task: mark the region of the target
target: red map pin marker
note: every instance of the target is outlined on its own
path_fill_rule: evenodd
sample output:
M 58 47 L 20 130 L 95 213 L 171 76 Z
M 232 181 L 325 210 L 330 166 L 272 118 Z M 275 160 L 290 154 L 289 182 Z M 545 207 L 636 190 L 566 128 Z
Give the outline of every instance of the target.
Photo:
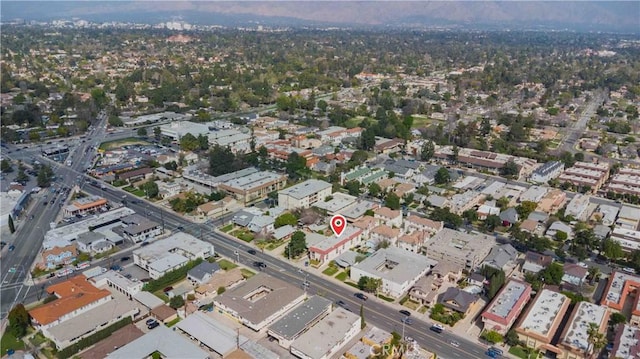
M 337 214 L 332 217 L 330 222 L 331 228 L 336 236 L 338 237 L 343 233 L 345 228 L 346 228 L 346 219 L 341 215 Z

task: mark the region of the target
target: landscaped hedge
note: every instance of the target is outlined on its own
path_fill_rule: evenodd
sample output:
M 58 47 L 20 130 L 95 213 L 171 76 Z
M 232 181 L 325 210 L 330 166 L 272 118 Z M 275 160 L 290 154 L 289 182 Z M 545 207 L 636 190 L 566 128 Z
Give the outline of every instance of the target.
M 90 336 L 85 338 L 70 346 L 57 352 L 57 357 L 61 359 L 66 359 L 71 357 L 82 350 L 110 336 L 112 333 L 125 326 L 132 323 L 132 318 L 129 316 Z
M 186 278 L 188 271 L 200 264 L 203 260 L 200 258 L 189 262 L 184 266 L 166 273 L 165 275 L 155 280 L 149 281 L 144 285 L 143 290 L 146 291 L 153 292 L 164 288 L 182 279 Z

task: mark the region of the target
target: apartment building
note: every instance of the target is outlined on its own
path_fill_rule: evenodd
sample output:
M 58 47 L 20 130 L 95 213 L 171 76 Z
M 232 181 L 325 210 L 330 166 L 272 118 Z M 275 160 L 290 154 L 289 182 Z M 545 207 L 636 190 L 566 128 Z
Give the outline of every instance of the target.
M 589 355 L 594 351 L 588 340 L 588 331 L 591 323 L 596 323 L 598 332 L 606 336 L 610 312 L 606 308 L 589 302 L 584 301 L 577 304 L 574 309 L 569 320 L 565 326 L 563 333 L 561 334 L 558 346 L 563 352 L 556 357 L 562 359 L 581 359 L 585 357 L 585 354 Z
M 529 301 L 532 289 L 530 284 L 517 280 L 513 279 L 508 281 L 481 315 L 485 330 L 492 330 L 506 336 L 506 334 Z
M 479 266 L 490 252 L 492 247 L 497 243 L 494 237 L 482 234 L 469 234 L 445 228 L 431 238 L 425 245 L 423 249 L 428 258 L 438 261 L 447 261 L 459 265 L 463 268 L 471 270 Z
M 640 169 L 637 169 L 628 167 L 624 167 L 617 172 L 611 179 L 607 188 L 609 192 L 610 190 L 616 193 L 633 195 L 640 196 Z
M 631 317 L 629 321 L 631 325 L 640 326 L 640 296 L 636 295 L 640 287 L 640 277 L 638 276 L 623 272 L 614 272 L 611 275 L 603 296 L 600 305 L 607 307 L 616 312 L 622 312 L 625 307 L 630 305 L 631 311 Z M 631 304 L 627 302 L 632 301 Z
M 278 194 L 278 205 L 288 210 L 299 208 L 308 208 L 317 203 L 323 201 L 332 194 L 332 184 L 321 180 L 311 179 L 282 190 Z
M 515 330 L 520 340 L 524 342 L 527 346 L 541 351 L 544 353 L 548 351 L 557 355 L 563 352 L 552 342 L 563 321 L 565 314 L 570 306 L 571 300 L 566 296 L 558 292 L 547 289 L 543 289 L 539 291 L 534 300 L 520 320 Z
M 218 189 L 226 192 L 230 194 L 240 203 L 245 205 L 265 199 L 269 193 L 282 189 L 286 184 L 287 179 L 286 175 L 282 175 L 274 172 L 265 171 L 257 172 L 241 177 L 229 180 L 218 185 Z
M 564 170 L 564 164 L 559 161 L 551 161 L 544 164 L 533 171 L 529 180 L 536 183 L 546 183 L 550 180 L 558 177 Z
M 586 186 L 590 187 L 593 193 L 597 192 L 609 177 L 609 171 L 610 167 L 608 163 L 576 162 L 573 167 L 566 169 L 558 178 L 561 183 L 566 182 L 576 186 Z

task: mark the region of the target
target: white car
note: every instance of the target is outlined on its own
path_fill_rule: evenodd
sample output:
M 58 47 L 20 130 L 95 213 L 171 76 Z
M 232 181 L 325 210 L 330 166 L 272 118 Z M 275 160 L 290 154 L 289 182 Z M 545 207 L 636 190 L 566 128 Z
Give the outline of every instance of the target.
M 456 341 L 451 341 L 450 343 L 453 347 L 457 348 L 459 347 L 459 343 Z

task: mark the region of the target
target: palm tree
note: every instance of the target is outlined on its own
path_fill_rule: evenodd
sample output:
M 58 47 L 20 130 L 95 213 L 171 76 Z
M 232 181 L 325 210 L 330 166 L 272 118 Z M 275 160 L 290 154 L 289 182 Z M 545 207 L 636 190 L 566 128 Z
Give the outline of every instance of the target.
M 595 323 L 589 323 L 589 328 L 587 329 L 588 341 L 588 345 L 585 352 L 586 356 L 590 358 L 597 357 L 597 353 L 606 345 L 606 338 L 604 334 L 599 331 L 599 326 Z

